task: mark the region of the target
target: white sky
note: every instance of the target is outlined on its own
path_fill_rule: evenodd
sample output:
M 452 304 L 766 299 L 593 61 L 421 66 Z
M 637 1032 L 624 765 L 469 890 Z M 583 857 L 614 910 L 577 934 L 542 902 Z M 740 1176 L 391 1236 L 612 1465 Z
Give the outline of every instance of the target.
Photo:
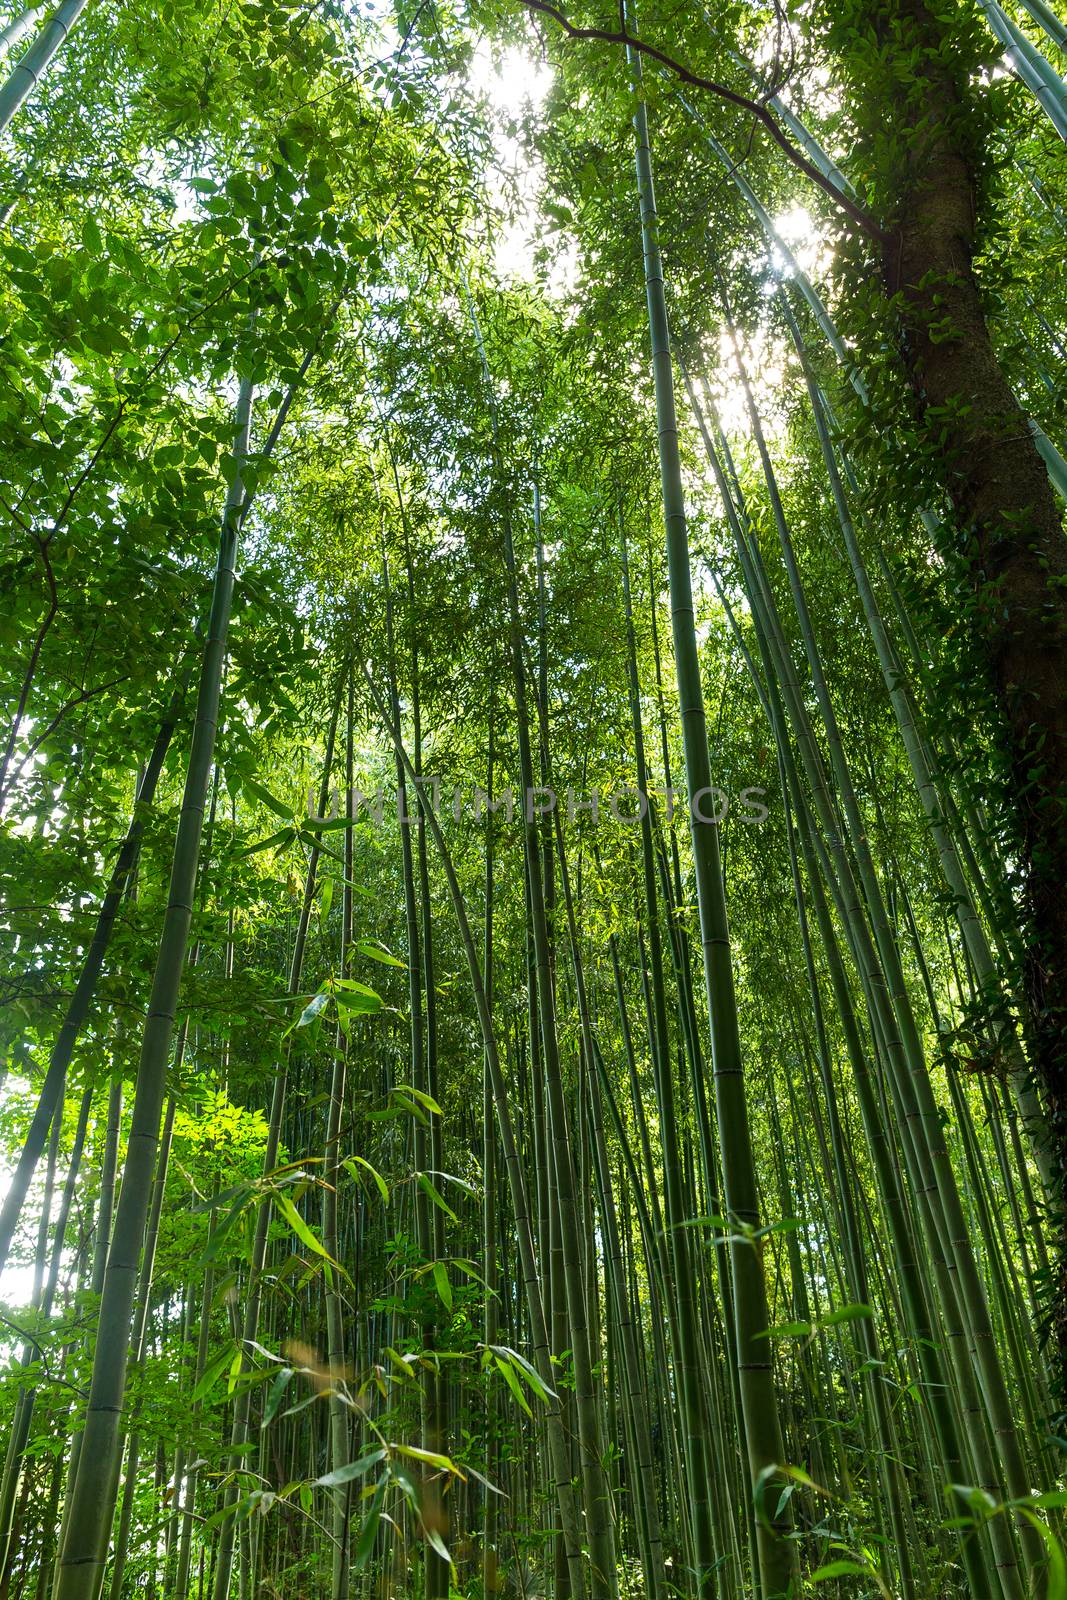
M 29 1302 L 33 1288 L 34 1269 L 32 1264 L 18 1265 L 9 1261 L 0 1275 L 0 1301 L 14 1307 L 25 1307 Z M 21 1234 L 36 1227 L 43 1199 L 43 1179 L 44 1163 L 42 1159 L 22 1213 Z M 26 1125 L 29 1122 L 34 1102 L 29 1094 L 29 1083 L 23 1078 L 11 1072 L 0 1092 L 5 1100 L 20 1100 L 25 1110 Z M 8 1190 L 13 1163 L 5 1159 L 0 1166 L 0 1198 L 5 1197 Z M 8 1332 L 0 1328 L 0 1343 L 8 1344 Z M 58 1193 L 53 1199 L 53 1216 L 58 1206 Z
M 470 76 L 471 85 L 486 96 L 495 115 L 493 133 L 497 171 L 490 175 L 490 193 L 496 202 L 515 211 L 512 220 L 503 226 L 494 248 L 494 264 L 500 277 L 532 278 L 531 259 L 539 217 L 539 203 L 544 180 L 541 164 L 529 162 L 520 140 L 507 129 L 524 110 L 540 111 L 553 84 L 553 72 L 546 64 L 535 61 L 516 48 L 494 53 L 483 40 L 475 50 Z M 565 291 L 572 277 L 574 261 L 565 254 L 555 283 L 547 287 Z

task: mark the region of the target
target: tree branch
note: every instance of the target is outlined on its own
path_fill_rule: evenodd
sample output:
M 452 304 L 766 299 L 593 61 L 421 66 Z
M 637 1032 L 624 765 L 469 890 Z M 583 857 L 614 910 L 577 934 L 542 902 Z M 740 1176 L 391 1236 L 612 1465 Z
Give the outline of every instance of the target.
M 623 45 L 658 62 L 685 84 L 707 91 L 750 114 L 763 126 L 793 165 L 822 190 L 868 235 L 881 243 L 889 236 L 880 223 L 827 178 L 790 139 L 764 104 L 722 84 L 697 74 L 658 48 L 632 34 L 624 27 L 614 30 L 595 27 L 583 27 L 573 24 L 548 0 L 520 0 L 530 14 L 543 14 L 556 21 L 569 37 Z

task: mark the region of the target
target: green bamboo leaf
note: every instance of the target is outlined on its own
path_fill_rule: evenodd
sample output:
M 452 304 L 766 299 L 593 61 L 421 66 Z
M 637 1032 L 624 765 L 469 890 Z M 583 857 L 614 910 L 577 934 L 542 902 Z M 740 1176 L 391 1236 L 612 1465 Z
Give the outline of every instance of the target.
M 449 1552 L 440 1535 L 429 1522 L 422 1520 L 421 1527 L 426 1540 L 440 1557 L 452 1567 L 452 1560 Z
M 372 1014 L 381 1010 L 383 1003 L 381 997 L 373 989 L 350 978 L 337 977 L 331 980 L 331 989 L 342 993 L 345 998 L 344 1002 L 347 1010 L 365 1014 Z
M 1020 1507 L 1020 1513 L 1035 1529 L 1045 1544 L 1048 1554 L 1048 1563 L 1044 1578 L 1044 1600 L 1067 1600 L 1067 1561 L 1061 1541 L 1047 1524 L 1026 1507 Z
M 430 1176 L 444 1181 L 456 1186 L 472 1197 L 477 1198 L 479 1191 L 468 1181 L 453 1174 L 435 1169 L 429 1169 Z
M 375 1488 L 374 1495 L 367 1513 L 362 1522 L 353 1551 L 351 1566 L 354 1573 L 363 1570 L 372 1554 L 377 1532 L 380 1522 L 388 1479 L 386 1475 Z
M 208 1394 L 231 1364 L 234 1352 L 234 1345 L 228 1344 L 222 1348 L 207 1366 L 194 1388 L 190 1400 L 191 1405 L 195 1406 Z
M 847 1576 L 862 1576 L 870 1573 L 872 1569 L 865 1565 L 851 1560 L 843 1559 L 829 1563 L 815 1570 L 811 1575 L 811 1583 L 817 1583 Z
M 247 791 L 258 801 L 287 822 L 292 823 L 294 814 L 291 808 L 278 799 L 264 786 L 248 775 L 242 774 L 240 780 L 242 789 Z
M 765 1225 L 752 1231 L 752 1238 L 759 1239 L 779 1234 L 788 1234 L 793 1233 L 801 1229 L 803 1225 L 800 1219 L 794 1218 L 784 1218 Z
M 287 848 L 295 841 L 297 834 L 295 828 L 290 827 L 281 829 L 264 839 L 237 852 L 238 859 L 244 859 L 271 848 Z
M 424 1172 L 420 1172 L 415 1174 L 419 1185 L 437 1207 L 445 1213 L 449 1218 L 458 1223 L 459 1218 Z
M 384 1203 L 388 1205 L 390 1197 L 390 1191 L 387 1183 L 374 1166 L 364 1158 L 357 1156 L 353 1158 L 346 1158 L 342 1163 L 353 1179 L 358 1180 L 359 1174 L 356 1168 L 361 1167 L 367 1171 L 374 1181 Z
M 438 1295 L 447 1310 L 451 1312 L 453 1305 L 453 1293 L 445 1264 L 440 1261 L 435 1261 L 432 1266 L 432 1274 Z
M 494 1345 L 489 1347 L 498 1357 L 502 1357 L 517 1370 L 537 1396 L 543 1400 L 556 1399 L 557 1395 L 545 1385 L 536 1369 L 522 1354 L 511 1347 Z
M 355 949 L 364 956 L 382 964 L 406 970 L 407 963 L 392 955 L 385 947 L 369 941 L 356 941 Z
M 506 1498 L 503 1491 L 497 1486 L 491 1483 L 489 1479 L 469 1464 L 465 1464 L 464 1470 L 466 1474 L 472 1476 L 484 1486 L 486 1490 L 498 1496 Z
M 277 1364 L 283 1364 L 283 1358 L 268 1349 L 256 1340 L 251 1338 L 242 1340 L 242 1344 L 247 1348 L 254 1351 L 268 1361 Z
M 672 1225 L 673 1228 L 689 1228 L 704 1227 L 729 1228 L 728 1222 L 720 1216 L 713 1214 L 707 1214 L 682 1220 Z
M 985 1522 L 999 1510 L 997 1502 L 989 1492 L 979 1486 L 950 1483 L 945 1493 L 955 1494 L 964 1500 L 976 1521 Z
M 221 1206 L 237 1198 L 246 1199 L 254 1192 L 251 1184 L 247 1182 L 231 1186 L 208 1197 L 189 1207 L 190 1214 L 194 1215 L 216 1210 Z
M 443 1115 L 441 1107 L 435 1099 L 427 1093 L 408 1084 L 402 1083 L 395 1086 L 393 1093 L 400 1092 L 416 1101 L 427 1110 L 436 1115 Z
M 303 1028 L 310 1025 L 326 1008 L 332 998 L 328 992 L 323 991 L 313 996 L 309 1003 L 305 1006 L 295 1024 L 295 1028 Z
M 510 1362 L 500 1357 L 496 1357 L 496 1366 L 501 1373 L 513 1395 L 523 1412 L 532 1419 L 533 1414 L 531 1408 Z
M 323 843 L 318 833 L 309 832 L 307 827 L 301 826 L 298 830 L 298 838 L 308 848 L 312 850 L 319 856 L 324 856 L 337 863 L 340 867 L 344 868 L 344 857 L 340 854 Z
M 305 1221 L 293 1203 L 287 1196 L 275 1193 L 274 1198 L 275 1204 L 282 1214 L 292 1231 L 309 1249 L 322 1258 L 350 1282 L 349 1276 L 335 1259 L 328 1252 Z
M 447 1455 L 430 1451 L 416 1446 L 394 1444 L 390 1447 L 394 1453 L 435 1467 L 457 1477 L 462 1478 L 463 1474 L 460 1470 Z
M 490 1291 L 483 1274 L 479 1272 L 472 1262 L 463 1258 L 450 1257 L 450 1264 L 481 1285 L 486 1292 L 495 1295 L 495 1291 Z
M 837 1308 L 819 1319 L 820 1325 L 827 1327 L 850 1321 L 873 1318 L 875 1314 L 871 1306 L 860 1303 L 854 1303 Z
M 265 1405 L 261 1422 L 261 1427 L 266 1428 L 275 1417 L 280 1406 L 289 1383 L 295 1373 L 293 1368 L 283 1367 L 274 1380 Z
M 356 1460 L 333 1470 L 314 1480 L 315 1486 L 329 1488 L 342 1486 L 363 1475 L 386 1457 L 386 1451 L 379 1447 L 367 1453 Z
M 390 1094 L 390 1098 L 395 1101 L 399 1107 L 413 1115 L 420 1125 L 426 1128 L 430 1126 L 429 1119 L 417 1103 L 399 1090 L 393 1089 Z
M 238 1502 L 233 1502 L 222 1506 L 206 1518 L 203 1524 L 206 1530 L 218 1527 L 223 1523 L 236 1515 L 238 1510 Z
M 317 1391 L 313 1391 L 294 1405 L 288 1408 L 282 1414 L 283 1419 L 284 1418 L 296 1415 L 313 1405 L 318 1401 L 319 1395 Z

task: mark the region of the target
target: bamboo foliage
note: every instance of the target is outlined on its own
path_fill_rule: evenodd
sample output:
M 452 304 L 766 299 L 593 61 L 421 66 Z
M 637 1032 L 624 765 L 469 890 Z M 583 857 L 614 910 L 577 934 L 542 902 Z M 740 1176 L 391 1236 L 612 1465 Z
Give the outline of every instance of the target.
M 5 518 L 0 961 L 0 1419 L 0 1595 L 7 1600 L 384 1600 L 861 1598 L 1055 1600 L 1063 1581 L 1063 1113 L 1056 1054 L 1063 1005 L 1055 893 L 1059 576 L 1047 479 L 1062 490 L 1067 301 L 1054 56 L 1067 34 L 1044 0 L 940 14 L 894 4 L 811 8 L 802 38 L 786 14 L 540 5 L 399 12 L 210 2 L 152 13 L 75 5 L 2 17 L 0 514 Z M 963 242 L 944 271 L 930 194 Z M 1049 555 L 1027 601 L 1018 574 Z

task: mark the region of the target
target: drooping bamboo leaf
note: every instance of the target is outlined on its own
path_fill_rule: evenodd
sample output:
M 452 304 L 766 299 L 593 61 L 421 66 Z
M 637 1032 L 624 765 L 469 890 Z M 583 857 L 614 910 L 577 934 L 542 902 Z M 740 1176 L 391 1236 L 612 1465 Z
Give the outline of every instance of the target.
M 279 800 L 263 785 L 246 773 L 241 773 L 241 787 L 253 796 L 258 801 L 284 820 L 291 823 L 293 818 L 292 809 Z
M 293 1376 L 293 1368 L 283 1367 L 278 1373 L 275 1378 L 265 1404 L 261 1421 L 262 1427 L 267 1427 L 274 1419 L 284 1398 L 285 1392 Z
M 329 1488 L 342 1486 L 364 1475 L 386 1457 L 386 1452 L 382 1447 L 368 1452 L 355 1461 L 334 1469 L 314 1480 L 316 1486 Z
M 453 1305 L 453 1291 L 449 1280 L 447 1268 L 444 1262 L 437 1261 L 432 1264 L 432 1275 L 437 1293 L 447 1311 L 451 1312 Z
M 381 1520 L 383 1505 L 388 1479 L 384 1476 L 375 1489 L 373 1497 L 361 1524 L 352 1555 L 352 1572 L 361 1572 L 372 1556 L 379 1525 Z
M 458 1224 L 459 1218 L 424 1172 L 418 1172 L 416 1178 L 419 1186 L 428 1196 L 435 1205 L 452 1220 Z
M 363 1157 L 357 1156 L 353 1158 L 346 1158 L 343 1164 L 353 1178 L 358 1179 L 357 1167 L 361 1167 L 370 1174 L 385 1204 L 389 1204 L 390 1194 L 389 1187 L 385 1180 L 372 1164 Z
M 330 1267 L 339 1272 L 348 1282 L 352 1282 L 346 1271 L 328 1252 L 305 1221 L 291 1200 L 285 1195 L 276 1193 L 274 1197 L 275 1204 L 282 1214 L 293 1233 L 311 1250 L 326 1261 Z
M 190 1397 L 190 1404 L 195 1406 L 207 1396 L 234 1361 L 234 1345 L 225 1345 L 205 1367 L 204 1371 L 194 1388 Z

